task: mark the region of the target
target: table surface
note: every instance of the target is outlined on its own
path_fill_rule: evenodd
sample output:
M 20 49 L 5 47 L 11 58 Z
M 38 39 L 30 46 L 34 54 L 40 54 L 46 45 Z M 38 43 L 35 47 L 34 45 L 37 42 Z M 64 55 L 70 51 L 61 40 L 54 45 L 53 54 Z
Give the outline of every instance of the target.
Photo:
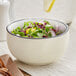
M 30 66 L 22 63 L 16 60 L 17 61 L 15 61 L 18 66 L 23 69 L 27 72 L 31 74 L 33 76 L 76 76 L 76 30 L 75 29 L 70 27 L 70 35 L 69 48 L 68 49 L 62 58 L 57 62 L 56 63 L 44 66 Z M 6 41 L 4 42 L 0 42 L 0 55 L 7 54 L 9 54 L 14 60 L 14 58 L 9 51 L 8 47 L 7 46 L 7 42 Z

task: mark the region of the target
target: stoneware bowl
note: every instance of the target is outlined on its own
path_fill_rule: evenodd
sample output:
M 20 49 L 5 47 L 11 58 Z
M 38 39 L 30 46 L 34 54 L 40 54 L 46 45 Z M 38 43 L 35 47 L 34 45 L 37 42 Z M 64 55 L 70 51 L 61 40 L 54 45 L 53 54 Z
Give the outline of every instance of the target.
M 28 19 L 23 19 L 15 21 L 10 24 L 6 27 L 7 33 L 7 41 L 8 47 L 12 54 L 19 60 L 27 64 L 36 65 L 44 65 L 55 62 L 56 61 L 63 55 L 65 50 L 66 50 L 68 44 L 69 36 L 68 25 L 63 23 L 63 22 L 58 21 L 49 19 L 45 19 L 31 18 L 26 18 Z M 11 33 L 12 30 L 19 26 L 20 27 L 22 27 L 24 24 L 24 22 L 29 21 L 40 21 L 43 20 L 41 21 L 46 20 L 50 22 L 53 26 L 56 25 L 61 27 L 60 29 L 64 30 L 64 33 L 61 34 L 57 36 L 49 38 L 40 38 L 36 39 L 30 38 L 32 39 L 28 38 L 25 38 L 17 36 Z

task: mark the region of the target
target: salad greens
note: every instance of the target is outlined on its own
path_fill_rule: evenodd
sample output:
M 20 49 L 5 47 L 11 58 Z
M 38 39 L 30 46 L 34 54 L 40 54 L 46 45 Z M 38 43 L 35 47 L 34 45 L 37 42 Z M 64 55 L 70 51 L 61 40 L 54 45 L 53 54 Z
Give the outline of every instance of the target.
M 17 29 L 13 29 L 13 31 L 11 31 L 11 33 L 17 35 L 18 36 L 32 38 L 46 38 L 58 35 L 62 33 L 62 31 L 58 31 L 57 32 L 56 27 L 52 26 L 51 23 L 45 20 L 46 21 L 41 22 L 43 23 L 38 22 L 28 21 L 29 22 L 24 22 L 24 24 L 22 28 L 20 27 L 15 28 Z

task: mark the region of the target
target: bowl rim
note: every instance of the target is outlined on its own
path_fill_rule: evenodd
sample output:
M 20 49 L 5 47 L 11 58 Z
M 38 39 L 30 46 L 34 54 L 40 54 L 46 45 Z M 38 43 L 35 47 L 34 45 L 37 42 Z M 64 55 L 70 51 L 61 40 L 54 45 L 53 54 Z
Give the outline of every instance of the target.
M 20 19 L 12 22 L 6 26 L 6 31 L 11 35 L 19 38 L 28 39 L 45 39 L 56 38 L 62 36 L 68 32 L 69 30 L 69 26 L 63 22 L 58 20 L 51 19 L 43 18 L 23 18 L 25 19 Z M 35 20 L 36 19 L 45 20 L 49 20 L 61 23 L 62 24 L 66 27 L 65 31 L 61 34 L 56 36 L 45 38 L 30 38 L 18 36 L 14 34 L 11 33 L 8 29 L 9 26 L 11 26 L 11 24 L 21 21 L 25 20 L 29 20 L 30 19 Z

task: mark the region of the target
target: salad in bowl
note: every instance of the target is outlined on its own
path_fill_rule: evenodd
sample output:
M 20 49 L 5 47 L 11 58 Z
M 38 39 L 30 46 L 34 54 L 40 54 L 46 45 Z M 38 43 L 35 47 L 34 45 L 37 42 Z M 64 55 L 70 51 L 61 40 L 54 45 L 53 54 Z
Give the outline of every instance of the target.
M 67 47 L 69 39 L 69 30 L 68 25 L 63 23 L 63 22 L 55 20 L 48 19 L 32 18 L 25 18 L 27 19 L 23 19 L 15 21 L 11 23 L 6 27 L 7 33 L 7 41 L 8 47 L 10 51 L 16 58 L 17 59 L 27 64 L 34 65 L 44 65 L 52 63 L 57 61 L 64 53 Z
M 62 34 L 65 31 L 63 27 L 63 30 L 62 29 L 60 29 L 60 26 L 55 26 L 55 25 L 53 26 L 49 21 L 46 21 L 46 20 L 43 21 L 42 22 L 27 21 L 27 22 L 24 22 L 24 24 L 22 28 L 21 27 L 17 27 L 17 28 L 13 29 L 13 31 L 11 31 L 11 33 L 17 35 L 17 36 L 25 37 L 25 38 L 48 38 L 48 37 L 53 37 L 53 36 L 56 36 Z M 63 30 L 64 30 L 64 31 Z

